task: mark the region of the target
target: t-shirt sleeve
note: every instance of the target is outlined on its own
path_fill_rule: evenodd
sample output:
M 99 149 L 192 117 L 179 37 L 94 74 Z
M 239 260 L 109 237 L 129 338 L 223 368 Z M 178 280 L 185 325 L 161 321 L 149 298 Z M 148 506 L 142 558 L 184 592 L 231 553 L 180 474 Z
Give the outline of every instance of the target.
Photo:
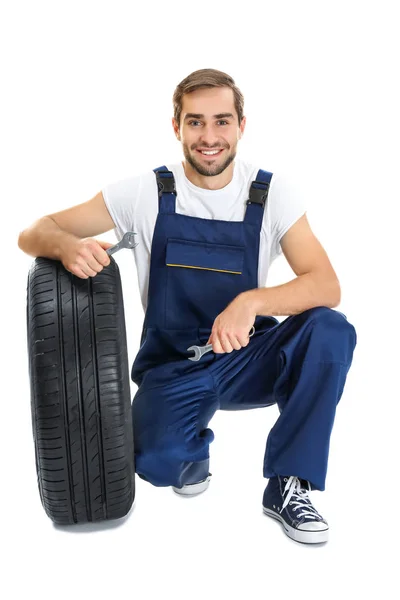
M 271 252 L 270 265 L 282 252 L 280 242 L 285 233 L 292 227 L 302 215 L 306 213 L 307 209 L 304 193 L 300 185 L 296 185 L 296 181 L 294 181 L 280 173 L 273 175 L 268 196 L 269 235 L 271 236 Z
M 101 190 L 106 206 L 115 225 L 114 232 L 119 242 L 127 231 L 134 231 L 135 213 L 136 204 L 140 189 L 140 176 L 135 176 L 114 182 L 107 185 Z

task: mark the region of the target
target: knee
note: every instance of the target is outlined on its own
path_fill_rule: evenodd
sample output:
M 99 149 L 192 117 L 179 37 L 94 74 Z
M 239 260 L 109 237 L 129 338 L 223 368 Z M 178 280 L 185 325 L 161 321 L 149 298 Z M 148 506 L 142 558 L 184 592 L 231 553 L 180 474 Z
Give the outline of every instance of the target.
M 207 457 L 209 445 L 214 440 L 214 434 L 212 430 L 207 428 L 198 433 L 193 430 L 193 426 L 184 428 L 170 427 L 163 425 L 158 426 L 154 425 L 143 430 L 142 431 L 135 420 L 133 421 L 133 430 L 135 446 L 135 453 L 141 457 L 150 456 L 155 458 L 163 462 L 168 462 L 192 460 L 199 460 Z
M 135 460 L 135 471 L 140 477 L 156 486 L 164 486 L 175 485 L 176 471 L 178 471 L 178 466 L 182 463 L 181 452 L 181 447 L 169 436 L 164 435 L 159 431 L 157 436 L 154 428 L 143 431 L 134 428 Z
M 357 342 L 357 335 L 354 326 L 350 323 L 342 312 L 326 307 L 321 306 L 311 310 L 310 317 L 313 327 L 313 332 L 317 337 L 320 345 L 325 349 L 320 352 L 325 356 L 327 352 L 330 360 L 342 360 L 347 363 L 351 362 L 353 351 Z
M 190 445 L 181 432 L 164 430 L 164 432 L 148 431 L 136 436 L 135 445 L 135 471 L 142 478 L 156 486 L 174 486 L 181 487 L 183 475 L 186 479 L 190 474 L 187 470 L 191 467 L 191 472 L 197 468 L 192 466 L 207 461 L 209 457 L 208 445 L 214 436 L 212 431 L 207 429 L 199 436 Z M 185 480 L 183 484 L 189 482 Z
M 310 320 L 319 327 L 325 328 L 331 332 L 334 331 L 353 336 L 356 340 L 356 332 L 354 326 L 348 322 L 347 317 L 342 312 L 323 306 L 319 306 L 310 310 Z

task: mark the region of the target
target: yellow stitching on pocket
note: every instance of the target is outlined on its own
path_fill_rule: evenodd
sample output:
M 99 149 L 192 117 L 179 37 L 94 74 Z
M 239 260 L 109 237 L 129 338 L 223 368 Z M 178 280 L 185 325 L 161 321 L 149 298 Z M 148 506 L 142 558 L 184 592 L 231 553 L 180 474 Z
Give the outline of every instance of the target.
M 170 264 L 166 263 L 167 265 L 168 266 L 179 267 L 196 269 L 205 270 L 209 270 L 213 271 L 229 273 L 236 274 L 242 274 L 242 272 L 238 272 L 226 270 L 215 269 L 202 267 L 194 266 L 183 265 L 175 264 Z

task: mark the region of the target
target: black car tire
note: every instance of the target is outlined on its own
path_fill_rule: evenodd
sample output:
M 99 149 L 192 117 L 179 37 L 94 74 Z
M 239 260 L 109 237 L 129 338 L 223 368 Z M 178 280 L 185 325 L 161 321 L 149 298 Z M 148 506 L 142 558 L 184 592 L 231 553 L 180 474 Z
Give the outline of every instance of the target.
M 67 271 L 60 261 L 39 257 L 34 260 L 29 272 L 27 286 L 27 343 L 28 347 L 32 424 L 38 485 L 41 501 L 47 515 L 57 524 L 85 523 L 121 518 L 129 512 L 135 496 L 135 469 L 128 358 L 122 288 L 118 265 L 110 256 L 110 264 L 94 277 L 82 279 Z

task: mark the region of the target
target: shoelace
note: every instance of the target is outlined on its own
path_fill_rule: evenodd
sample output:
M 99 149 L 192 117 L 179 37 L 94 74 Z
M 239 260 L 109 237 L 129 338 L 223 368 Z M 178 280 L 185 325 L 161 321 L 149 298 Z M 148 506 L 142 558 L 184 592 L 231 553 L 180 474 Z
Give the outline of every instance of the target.
M 295 515 L 299 518 L 303 517 L 315 519 L 323 519 L 312 505 L 308 493 L 311 489 L 310 483 L 308 481 L 308 490 L 303 487 L 299 478 L 295 476 L 290 476 L 287 482 L 284 491 L 284 495 L 287 491 L 287 495 L 280 511 L 281 513 L 290 501 L 296 506 L 292 509 L 296 512 L 298 507 L 300 512 Z M 304 509 L 301 512 L 300 508 Z

